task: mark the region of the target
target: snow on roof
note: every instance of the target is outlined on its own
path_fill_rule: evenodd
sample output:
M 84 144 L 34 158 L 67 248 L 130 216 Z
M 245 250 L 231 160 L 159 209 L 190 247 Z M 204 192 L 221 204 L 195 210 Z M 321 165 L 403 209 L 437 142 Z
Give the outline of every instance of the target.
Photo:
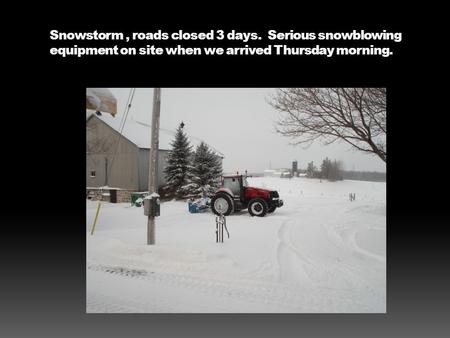
M 111 114 L 114 116 L 117 112 L 117 101 L 113 94 L 106 88 L 86 88 L 86 106 L 91 109 L 98 111 L 106 112 Z
M 140 148 L 149 149 L 151 142 L 151 125 L 136 120 L 129 116 L 125 124 L 122 135 Z M 109 114 L 104 114 L 98 115 L 93 111 L 86 111 L 86 119 L 89 119 L 92 115 L 98 118 L 115 130 L 119 132 L 120 130 L 121 118 L 118 116 L 114 117 Z M 159 150 L 170 150 L 172 141 L 174 140 L 175 134 L 175 130 L 171 131 L 160 127 L 159 136 Z M 200 144 L 201 140 L 195 137 L 193 137 L 185 130 L 190 142 L 194 149 Z

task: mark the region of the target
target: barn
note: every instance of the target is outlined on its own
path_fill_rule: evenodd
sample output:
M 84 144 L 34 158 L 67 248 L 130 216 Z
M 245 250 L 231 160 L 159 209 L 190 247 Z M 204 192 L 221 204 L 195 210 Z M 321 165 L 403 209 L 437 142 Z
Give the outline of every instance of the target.
M 111 201 L 129 201 L 131 192 L 148 191 L 150 140 L 150 127 L 133 120 L 127 120 L 120 134 L 122 120 L 109 114 L 88 111 L 86 122 L 86 184 L 88 197 L 98 199 L 101 192 L 104 196 L 119 195 Z M 170 143 L 173 136 L 160 132 L 160 148 L 158 154 L 158 188 L 165 183 L 163 171 L 166 163 L 166 155 L 170 148 Z
M 118 116 L 114 117 L 112 115 L 88 110 L 86 114 L 86 180 L 87 198 L 107 200 L 113 202 L 130 202 L 132 192 L 142 192 L 148 190 L 149 161 L 151 134 L 150 126 L 130 118 L 121 126 L 123 122 Z M 171 148 L 170 144 L 174 138 L 174 133 L 160 128 L 159 139 L 158 166 L 158 188 L 165 184 L 164 169 L 166 165 L 166 159 L 168 152 Z M 195 147 L 199 143 L 198 139 L 190 137 L 191 144 Z

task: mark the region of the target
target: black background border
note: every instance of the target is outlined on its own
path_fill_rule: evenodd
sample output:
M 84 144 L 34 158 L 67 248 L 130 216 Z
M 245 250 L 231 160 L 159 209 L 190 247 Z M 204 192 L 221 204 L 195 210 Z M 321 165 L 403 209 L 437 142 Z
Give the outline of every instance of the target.
M 4 114 L 3 151 L 11 166 L 3 165 L 2 174 L 6 195 L 2 204 L 2 241 L 0 249 L 2 268 L 0 329 L 5 337 L 172 337 L 176 336 L 193 337 L 276 337 L 280 336 L 341 337 L 445 337 L 449 331 L 448 316 L 449 286 L 447 216 L 448 182 L 439 179 L 439 164 L 448 144 L 446 128 L 448 119 L 441 101 L 446 98 L 445 88 L 436 82 L 443 72 L 440 63 L 444 56 L 433 48 L 441 43 L 434 34 L 439 27 L 425 27 L 414 21 L 401 23 L 397 20 L 388 22 L 331 24 L 327 21 L 311 24 L 293 20 L 288 24 L 113 24 L 68 24 L 54 19 L 52 24 L 31 22 L 24 30 L 16 30 L 7 46 L 16 52 L 3 70 L 14 70 Z M 388 139 L 389 157 L 387 169 L 387 314 L 300 314 L 296 315 L 210 314 L 85 314 L 85 89 L 89 87 L 243 87 L 382 86 L 388 89 Z M 343 58 L 249 57 L 189 57 L 121 58 L 56 59 L 47 55 L 51 42 L 47 35 L 50 29 L 79 31 L 95 29 L 122 30 L 150 31 L 156 29 L 183 30 L 231 29 L 263 32 L 270 29 L 308 31 L 314 30 L 383 29 L 403 31 L 404 39 L 392 57 Z

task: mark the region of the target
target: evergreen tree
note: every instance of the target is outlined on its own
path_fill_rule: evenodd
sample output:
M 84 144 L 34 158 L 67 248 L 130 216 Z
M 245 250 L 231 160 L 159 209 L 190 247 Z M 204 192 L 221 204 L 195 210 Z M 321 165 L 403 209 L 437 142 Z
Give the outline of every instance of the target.
M 326 179 L 331 181 L 342 180 L 342 162 L 336 160 L 332 161 L 327 158 L 323 160 L 321 167 L 321 178 Z
M 187 173 L 190 163 L 190 159 L 192 151 L 190 143 L 184 131 L 183 132 L 184 123 L 182 122 L 177 129 L 174 140 L 171 144 L 172 149 L 169 152 L 167 159 L 167 165 L 164 171 L 167 182 L 163 190 L 165 195 L 170 198 L 175 198 L 179 199 L 184 197 L 182 188 L 186 183 Z
M 308 178 L 312 178 L 315 177 L 316 167 L 315 168 L 314 164 L 313 161 L 309 162 L 306 170 L 306 175 Z
M 220 185 L 220 178 L 222 174 L 222 166 L 220 157 L 210 150 L 207 144 L 201 142 L 197 147 L 195 152 L 192 158 L 192 162 L 188 170 L 187 179 L 187 184 L 183 188 L 184 196 L 189 198 L 208 197 L 212 196 Z
M 335 169 L 336 180 L 343 180 L 343 166 L 344 166 L 342 161 L 336 161 L 336 159 L 334 163 Z
M 342 166 L 341 162 L 334 160 L 334 162 L 332 162 L 330 168 L 329 175 L 328 179 L 332 181 L 341 180 L 342 180 L 342 172 L 341 168 Z
M 332 163 L 331 160 L 328 159 L 328 157 L 325 159 L 324 159 L 321 165 L 321 178 L 325 179 L 329 179 L 331 170 Z

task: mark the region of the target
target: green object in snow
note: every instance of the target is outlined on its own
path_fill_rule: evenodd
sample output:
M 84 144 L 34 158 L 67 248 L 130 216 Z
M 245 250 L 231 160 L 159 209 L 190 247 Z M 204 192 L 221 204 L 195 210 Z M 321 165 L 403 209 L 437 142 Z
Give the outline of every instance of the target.
M 134 206 L 138 206 L 138 207 L 142 206 L 142 202 L 144 198 L 148 195 L 148 192 L 132 192 L 131 195 L 131 205 Z

